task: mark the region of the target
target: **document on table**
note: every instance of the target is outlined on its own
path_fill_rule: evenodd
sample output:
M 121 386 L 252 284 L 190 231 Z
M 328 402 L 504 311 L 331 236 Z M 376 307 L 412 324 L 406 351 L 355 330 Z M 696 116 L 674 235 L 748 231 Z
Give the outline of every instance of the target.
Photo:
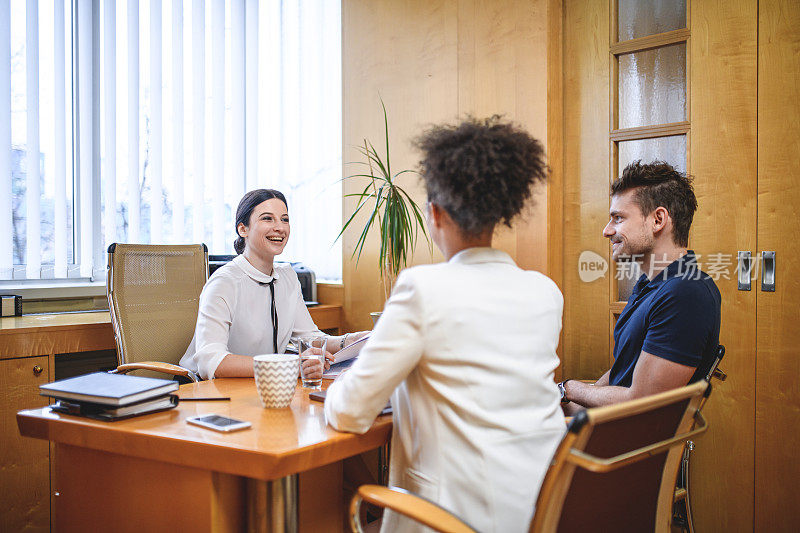
M 323 374 L 323 378 L 332 379 L 337 377 L 354 363 L 355 359 L 370 336 L 368 335 L 364 337 L 340 350 L 335 354 L 335 358 L 329 369 Z
M 328 370 L 324 372 L 323 377 L 325 379 L 334 379 L 351 366 L 355 362 L 356 358 L 352 358 L 345 361 L 338 363 L 333 363 Z
M 340 350 L 334 354 L 335 356 L 334 363 L 339 363 L 353 358 L 357 356 L 360 352 L 362 348 L 370 336 L 368 335 L 364 337 Z

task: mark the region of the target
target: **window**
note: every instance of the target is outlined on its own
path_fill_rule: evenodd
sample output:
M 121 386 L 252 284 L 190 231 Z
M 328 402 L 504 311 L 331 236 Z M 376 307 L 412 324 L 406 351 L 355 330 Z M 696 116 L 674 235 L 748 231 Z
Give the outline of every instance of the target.
M 612 93 L 617 97 L 612 99 L 611 142 L 612 180 L 617 177 L 628 164 L 637 160 L 648 162 L 659 160 L 665 161 L 682 173 L 687 170 L 690 123 L 687 76 L 687 43 L 689 36 L 687 25 L 687 8 L 685 0 L 611 0 L 612 9 L 611 64 Z M 633 290 L 639 273 L 630 269 L 633 263 L 626 265 L 627 271 L 618 270 L 612 282 L 611 293 L 617 297 L 612 306 L 619 312 Z
M 233 254 L 235 209 L 245 191 L 262 187 L 280 189 L 287 197 L 293 233 L 281 260 L 301 261 L 316 271 L 318 279 L 341 279 L 341 248 L 333 243 L 341 223 L 341 20 L 340 3 L 321 0 L 261 2 L 254 0 L 103 0 L 99 2 L 13 0 L 0 6 L 0 209 L 0 280 L 80 278 L 98 280 L 105 276 L 106 248 L 112 242 L 172 243 L 205 241 L 211 254 Z
M 73 188 L 67 184 L 72 175 L 72 124 L 72 35 L 67 21 L 72 18 L 71 5 L 58 2 L 42 2 L 41 10 L 37 2 L 14 1 L 0 4 L 0 147 L 0 271 L 0 279 L 51 277 L 68 277 L 67 265 L 74 264 L 73 219 L 67 215 L 73 208 Z

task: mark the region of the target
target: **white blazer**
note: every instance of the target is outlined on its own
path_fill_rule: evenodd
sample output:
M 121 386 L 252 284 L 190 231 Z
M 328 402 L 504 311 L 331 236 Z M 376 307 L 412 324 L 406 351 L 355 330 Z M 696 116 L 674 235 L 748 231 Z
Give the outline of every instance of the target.
M 394 413 L 389 482 L 435 502 L 461 517 L 479 532 L 527 532 L 542 479 L 566 427 L 553 372 L 559 363 L 556 353 L 564 299 L 556 285 L 541 273 L 521 270 L 506 253 L 490 248 L 471 248 L 458 253 L 447 263 L 414 267 L 402 272 L 374 332 L 351 369 L 329 387 L 324 409 L 329 423 L 337 430 L 364 433 L 391 396 Z M 424 529 L 394 513 L 386 512 L 382 531 L 415 531 Z

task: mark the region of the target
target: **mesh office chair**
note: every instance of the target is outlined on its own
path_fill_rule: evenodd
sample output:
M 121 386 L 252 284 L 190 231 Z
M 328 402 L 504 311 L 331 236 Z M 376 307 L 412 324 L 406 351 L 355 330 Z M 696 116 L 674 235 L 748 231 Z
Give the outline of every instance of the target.
M 623 403 L 581 411 L 573 419 L 565 436 L 557 449 L 540 491 L 530 528 L 530 532 L 577 531 L 665 532 L 670 530 L 671 512 L 675 482 L 682 449 L 687 439 L 706 430 L 707 426 L 699 411 L 712 388 L 705 380 L 691 385 Z M 465 533 L 474 531 L 470 526 L 439 506 L 400 489 L 365 484 L 351 502 L 350 521 L 354 531 L 362 531 L 357 518 L 362 500 L 394 510 L 438 531 Z
M 190 343 L 193 336 L 197 319 L 200 293 L 207 279 L 208 253 L 205 245 L 144 245 L 115 243 L 108 247 L 107 293 L 117 349 L 119 367 L 113 372 L 124 373 L 135 370 L 141 375 L 154 375 L 153 372 L 164 373 L 194 381 L 199 380 L 194 373 L 177 365 Z

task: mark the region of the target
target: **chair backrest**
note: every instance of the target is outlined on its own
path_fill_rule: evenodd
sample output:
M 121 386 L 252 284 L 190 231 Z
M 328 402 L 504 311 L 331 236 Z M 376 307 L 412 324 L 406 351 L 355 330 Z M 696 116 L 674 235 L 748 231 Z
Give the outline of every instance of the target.
M 189 245 L 147 245 L 114 243 L 108 249 L 107 292 L 110 312 L 116 340 L 119 364 L 147 361 L 157 361 L 177 364 L 189 345 L 193 336 L 197 318 L 200 294 L 207 279 L 208 261 L 207 247 L 203 244 Z
M 542 485 L 530 532 L 574 531 L 669 531 L 675 483 L 682 449 L 687 439 L 705 430 L 706 426 L 699 410 L 711 387 L 705 380 L 684 387 L 624 403 L 581 411 L 574 418 L 566 435 L 559 446 Z M 699 427 L 692 429 L 696 420 L 700 422 Z
M 726 373 L 720 369 L 718 367 L 723 358 L 725 354 L 725 349 L 724 345 L 718 345 L 717 349 L 716 356 L 709 369 L 705 378 L 706 381 L 709 381 L 713 378 L 719 379 L 721 381 L 725 381 L 727 377 Z

